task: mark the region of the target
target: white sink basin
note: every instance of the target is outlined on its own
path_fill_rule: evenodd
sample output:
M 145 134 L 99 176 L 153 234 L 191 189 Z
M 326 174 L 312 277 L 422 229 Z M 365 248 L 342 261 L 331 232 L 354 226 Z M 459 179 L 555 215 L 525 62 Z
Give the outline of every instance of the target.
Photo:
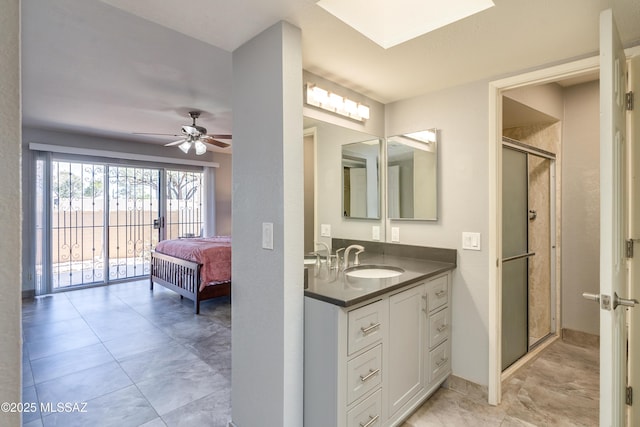
M 345 275 L 350 277 L 359 278 L 365 278 L 376 279 L 396 277 L 404 273 L 403 269 L 398 267 L 388 266 L 366 265 L 358 266 L 351 267 L 345 270 Z

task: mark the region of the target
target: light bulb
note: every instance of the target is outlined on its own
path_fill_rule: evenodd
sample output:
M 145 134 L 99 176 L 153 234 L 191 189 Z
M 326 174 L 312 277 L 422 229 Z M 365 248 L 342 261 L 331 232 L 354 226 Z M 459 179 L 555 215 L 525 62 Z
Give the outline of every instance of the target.
M 187 141 L 184 142 L 178 146 L 185 154 L 188 153 L 191 147 L 191 142 Z
M 207 149 L 205 144 L 199 140 L 194 143 L 194 144 L 196 155 L 201 155 L 205 153 L 206 153 Z

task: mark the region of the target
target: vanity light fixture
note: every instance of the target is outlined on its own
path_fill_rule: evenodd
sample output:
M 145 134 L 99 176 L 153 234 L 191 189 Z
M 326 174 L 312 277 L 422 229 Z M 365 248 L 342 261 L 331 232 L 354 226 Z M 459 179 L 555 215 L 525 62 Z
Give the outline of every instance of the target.
M 313 106 L 359 121 L 364 121 L 370 118 L 370 111 L 369 107 L 360 103 L 324 89 L 312 83 L 307 83 L 306 88 L 306 103 Z

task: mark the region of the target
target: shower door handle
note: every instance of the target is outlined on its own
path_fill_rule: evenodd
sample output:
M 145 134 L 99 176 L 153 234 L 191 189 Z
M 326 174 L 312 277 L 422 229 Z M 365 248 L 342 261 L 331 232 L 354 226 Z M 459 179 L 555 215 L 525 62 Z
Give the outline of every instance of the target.
M 502 259 L 502 263 L 503 263 L 519 259 L 531 257 L 535 255 L 535 252 L 529 252 L 527 253 L 526 253 L 509 257 L 505 258 Z

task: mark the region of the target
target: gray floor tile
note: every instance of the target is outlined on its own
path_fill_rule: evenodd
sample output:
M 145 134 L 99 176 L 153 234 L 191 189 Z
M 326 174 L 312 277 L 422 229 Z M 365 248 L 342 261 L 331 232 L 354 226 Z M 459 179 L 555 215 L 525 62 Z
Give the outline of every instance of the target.
M 64 427 L 84 427 L 88 426 L 113 427 L 136 427 L 157 418 L 159 416 L 135 386 L 125 388 L 89 401 L 87 403 L 86 412 L 61 412 L 48 415 L 43 418 L 45 427 L 59 426 Z
M 38 398 L 36 390 L 34 386 L 30 386 L 26 387 L 23 387 L 22 394 L 22 399 L 21 403 L 28 408 L 23 411 L 22 416 L 23 424 L 27 423 L 41 419 L 40 406 L 38 402 Z
M 230 390 L 226 389 L 220 389 L 218 391 L 180 407 L 162 416 L 163 419 L 168 427 L 189 427 L 194 426 L 227 427 L 231 417 Z
M 80 333 L 91 333 L 92 331 L 83 318 L 80 317 L 71 319 L 48 323 L 46 326 L 40 324 L 36 325 L 31 325 L 23 328 L 24 337 L 26 342 L 38 341 L 71 334 Z
M 110 362 L 106 364 L 84 370 L 48 381 L 40 383 L 36 387 L 40 401 L 53 403 L 62 402 L 85 402 L 134 384 L 116 362 Z
M 173 339 L 155 327 L 153 330 L 134 331 L 133 333 L 127 333 L 111 340 L 104 342 L 105 347 L 109 350 L 116 359 L 120 361 L 135 355 L 151 350 L 176 344 Z
M 199 358 L 183 346 L 179 344 L 171 344 L 171 345 L 153 350 L 143 352 L 130 357 L 126 358 L 119 363 L 125 371 L 135 382 L 159 376 L 165 376 L 185 369 L 189 370 L 189 367 L 199 363 L 204 364 Z
M 90 329 L 76 332 L 73 331 L 56 336 L 47 337 L 30 342 L 27 342 L 27 346 L 31 360 L 36 360 L 45 357 L 99 343 L 99 339 Z
M 141 425 L 140 427 L 167 427 L 166 423 L 159 417 L 146 423 Z
M 136 382 L 137 386 L 147 399 L 161 416 L 191 402 L 220 390 L 225 390 L 230 389 L 230 383 L 222 376 L 211 371 L 206 364 L 202 363 L 194 369 L 174 373 L 170 371 L 165 375 L 152 378 Z
M 36 384 L 73 373 L 110 362 L 114 361 L 113 357 L 101 343 L 61 353 L 31 361 L 31 366 L 34 378 Z

